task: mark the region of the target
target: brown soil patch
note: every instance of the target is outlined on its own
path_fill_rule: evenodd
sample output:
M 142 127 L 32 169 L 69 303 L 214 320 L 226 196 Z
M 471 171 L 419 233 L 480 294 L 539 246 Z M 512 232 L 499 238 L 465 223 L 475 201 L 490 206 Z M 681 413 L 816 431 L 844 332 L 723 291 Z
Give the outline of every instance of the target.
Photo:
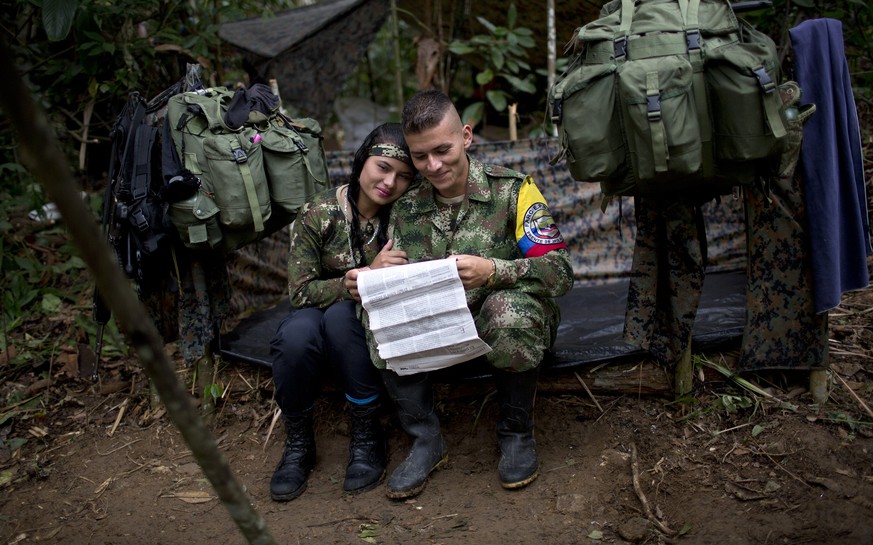
M 468 388 L 439 385 L 440 411 L 450 447 L 450 465 L 434 474 L 426 490 L 413 501 L 395 502 L 386 498 L 382 487 L 353 497 L 341 491 L 348 437 L 339 396 L 327 393 L 318 404 L 318 463 L 304 496 L 283 505 L 269 500 L 268 482 L 282 445 L 278 427 L 267 442 L 273 407 L 269 400 L 269 377 L 261 368 L 229 367 L 223 373 L 230 386 L 213 429 L 232 468 L 279 543 L 552 543 L 828 544 L 869 543 L 873 537 L 873 446 L 870 368 L 873 340 L 873 289 L 847 295 L 843 305 L 831 314 L 832 366 L 835 377 L 827 406 L 816 407 L 806 389 L 806 373 L 746 377 L 774 393 L 784 404 L 771 403 L 730 383 L 698 378 L 696 404 L 689 408 L 659 397 L 597 396 L 597 405 L 583 390 L 576 395 L 542 392 L 538 399 L 536 431 L 543 474 L 524 491 L 505 492 L 496 480 L 495 407 L 488 383 Z M 4 397 L 21 386 L 44 393 L 40 407 L 5 407 L 0 431 L 5 447 L 0 453 L 0 536 L 1 543 L 138 544 L 233 544 L 245 541 L 198 468 L 177 431 L 160 412 L 151 415 L 144 380 L 131 361 L 114 362 L 103 374 L 120 391 L 99 395 L 88 381 L 56 378 L 47 389 L 34 378 L 2 385 Z M 390 468 L 400 462 L 408 442 L 391 415 L 385 416 L 390 433 Z M 675 536 L 659 530 L 647 516 L 633 483 L 635 474 L 653 516 Z M 14 437 L 28 437 L 25 445 L 10 449 Z M 631 450 L 638 452 L 637 472 L 631 465 Z

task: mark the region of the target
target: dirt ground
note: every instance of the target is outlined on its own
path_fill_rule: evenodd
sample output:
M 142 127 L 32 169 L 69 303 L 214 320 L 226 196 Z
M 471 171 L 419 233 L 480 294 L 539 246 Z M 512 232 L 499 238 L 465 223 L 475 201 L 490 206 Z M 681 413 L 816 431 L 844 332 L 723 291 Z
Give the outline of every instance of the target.
M 304 495 L 289 503 L 274 503 L 268 495 L 269 478 L 281 451 L 281 430 L 269 431 L 273 413 L 268 372 L 260 368 L 226 367 L 227 393 L 219 407 L 213 430 L 232 468 L 278 543 L 362 543 L 595 544 L 599 543 L 778 544 L 857 544 L 873 542 L 873 397 L 871 375 L 873 347 L 873 288 L 848 295 L 830 317 L 832 366 L 830 399 L 824 407 L 814 405 L 803 373 L 746 376 L 779 398 L 777 403 L 706 374 L 697 376 L 694 405 L 675 404 L 665 396 L 560 394 L 543 387 L 537 401 L 536 432 L 542 475 L 525 490 L 509 492 L 498 486 L 494 429 L 497 408 L 488 383 L 466 388 L 462 396 L 453 385 L 438 386 L 439 407 L 450 448 L 449 466 L 434 473 L 425 491 L 412 501 L 396 502 L 385 498 L 384 485 L 362 495 L 350 496 L 341 491 L 348 437 L 340 396 L 328 392 L 317 404 L 318 463 Z M 42 407 L 4 409 L 0 425 L 0 543 L 129 544 L 236 544 L 246 542 L 204 477 L 177 431 L 160 410 L 151 413 L 144 379 L 131 361 L 118 361 L 105 368 L 101 394 L 89 381 L 58 378 L 48 386 L 38 381 L 0 385 L 5 400 L 15 387 L 44 392 Z M 390 469 L 402 459 L 408 442 L 390 413 L 385 415 L 390 434 Z M 9 439 L 26 435 L 23 446 Z

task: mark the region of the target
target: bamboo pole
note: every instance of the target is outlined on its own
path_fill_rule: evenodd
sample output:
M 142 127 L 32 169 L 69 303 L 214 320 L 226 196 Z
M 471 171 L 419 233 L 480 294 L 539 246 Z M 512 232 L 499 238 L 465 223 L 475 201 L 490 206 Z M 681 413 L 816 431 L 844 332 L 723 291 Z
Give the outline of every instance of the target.
M 554 0 L 547 0 L 547 73 L 548 91 L 550 92 L 555 83 L 556 77 L 556 36 L 555 9 Z M 549 122 L 551 129 L 552 136 L 557 136 L 557 128 L 553 123 Z
M 398 115 L 402 111 L 404 104 L 404 99 L 402 73 L 400 65 L 401 61 L 399 43 L 398 16 L 396 0 L 391 0 L 390 4 L 392 25 L 393 50 L 395 62 L 395 76 L 396 96 L 398 107 Z

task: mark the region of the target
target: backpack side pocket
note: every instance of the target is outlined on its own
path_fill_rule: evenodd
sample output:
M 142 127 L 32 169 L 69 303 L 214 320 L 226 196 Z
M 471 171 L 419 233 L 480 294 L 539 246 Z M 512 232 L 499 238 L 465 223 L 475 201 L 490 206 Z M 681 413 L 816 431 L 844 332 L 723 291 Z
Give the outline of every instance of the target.
M 739 161 L 749 161 L 767 158 L 780 152 L 787 134 L 781 98 L 778 91 L 779 77 L 775 47 L 770 39 L 756 30 L 747 27 L 743 29 L 747 41 L 735 43 L 716 48 L 708 52 L 706 67 L 704 72 L 713 125 L 715 154 L 716 160 Z
M 222 241 L 222 232 L 218 222 L 219 209 L 213 200 L 202 191 L 198 191 L 194 196 L 170 204 L 168 210 L 169 217 L 185 246 L 194 249 L 208 249 L 217 248 Z
M 290 127 L 278 126 L 262 134 L 261 144 L 263 148 L 264 169 L 269 186 L 275 213 L 281 213 L 289 219 L 293 219 L 299 209 L 309 197 L 328 187 L 320 144 L 317 139 L 312 139 L 307 143 L 303 136 Z
M 614 74 L 617 67 L 611 64 L 582 64 L 570 71 L 564 80 L 555 85 L 551 101 L 553 119 L 558 124 L 561 146 L 564 152 L 568 169 L 577 181 L 595 182 L 614 178 L 623 167 L 626 157 L 626 147 L 616 108 L 616 96 Z

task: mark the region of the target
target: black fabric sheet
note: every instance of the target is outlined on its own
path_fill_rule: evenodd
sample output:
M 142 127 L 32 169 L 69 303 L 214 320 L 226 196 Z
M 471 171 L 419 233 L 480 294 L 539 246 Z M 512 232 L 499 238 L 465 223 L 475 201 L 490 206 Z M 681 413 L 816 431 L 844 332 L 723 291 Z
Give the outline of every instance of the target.
M 622 341 L 628 283 L 627 278 L 601 285 L 578 285 L 566 295 L 558 299 L 562 314 L 562 319 L 554 349 L 544 362 L 544 370 L 565 370 L 644 357 L 645 352 Z M 746 280 L 744 272 L 707 274 L 692 334 L 693 351 L 713 350 L 734 345 L 741 341 L 745 319 L 745 292 Z M 222 357 L 229 360 L 247 362 L 270 367 L 270 340 L 289 307 L 284 303 L 244 318 L 233 331 L 221 336 L 219 350 Z M 487 368 L 480 362 L 470 362 L 442 372 L 449 379 L 474 378 L 487 375 Z

